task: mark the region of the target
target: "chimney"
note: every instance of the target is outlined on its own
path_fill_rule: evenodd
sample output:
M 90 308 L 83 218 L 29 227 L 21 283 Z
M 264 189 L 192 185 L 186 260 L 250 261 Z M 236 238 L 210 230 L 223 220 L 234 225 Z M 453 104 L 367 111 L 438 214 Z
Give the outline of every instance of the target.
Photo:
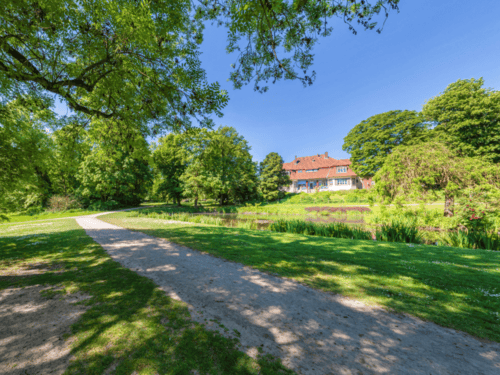
M 326 160 L 328 157 L 328 152 L 325 152 L 324 157 Z
M 297 159 L 297 156 L 295 154 L 295 159 Z

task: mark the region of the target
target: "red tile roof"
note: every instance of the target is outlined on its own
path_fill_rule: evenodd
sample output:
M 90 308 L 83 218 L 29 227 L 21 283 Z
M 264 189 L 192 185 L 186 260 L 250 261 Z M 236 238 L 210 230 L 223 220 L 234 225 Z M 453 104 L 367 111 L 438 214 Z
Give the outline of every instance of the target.
M 328 168 L 336 166 L 347 166 L 351 164 L 350 159 L 342 159 L 338 160 L 333 158 L 329 158 L 325 153 L 320 155 L 310 156 L 296 158 L 291 162 L 283 164 L 283 169 L 292 171 L 302 169 L 302 170 L 324 168 Z
M 349 167 L 345 173 L 337 173 L 336 166 L 349 166 L 351 163 L 349 159 L 342 159 L 338 160 L 333 158 L 328 158 L 327 153 L 319 155 L 302 157 L 296 158 L 291 162 L 283 164 L 283 169 L 289 171 L 291 180 L 301 180 L 320 179 L 336 177 L 336 178 L 343 177 L 355 177 L 356 175 Z M 315 172 L 305 172 L 311 169 L 320 169 Z M 296 172 L 302 169 L 301 173 Z
M 356 177 L 356 175 L 349 167 L 347 172 L 343 173 L 337 173 L 336 167 L 332 168 L 322 168 L 316 172 L 305 172 L 305 169 L 301 174 L 295 171 L 291 171 L 290 178 L 292 180 L 301 180 L 320 179 L 329 178 Z

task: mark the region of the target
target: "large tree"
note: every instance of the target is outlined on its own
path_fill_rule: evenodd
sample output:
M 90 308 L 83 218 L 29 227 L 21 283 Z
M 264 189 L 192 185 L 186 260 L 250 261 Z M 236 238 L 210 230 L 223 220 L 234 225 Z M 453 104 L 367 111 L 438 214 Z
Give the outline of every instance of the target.
M 343 150 L 350 153 L 351 167 L 359 176 L 368 178 L 374 176 L 377 171 L 381 168 L 387 158 L 395 147 L 406 144 L 419 142 L 426 135 L 428 128 L 422 117 L 417 111 L 397 110 L 383 113 L 373 116 L 363 121 L 354 127 L 344 139 Z
M 83 200 L 84 205 L 96 204 L 105 208 L 112 208 L 118 206 L 138 205 L 146 195 L 152 179 L 151 169 L 149 165 L 150 151 L 143 135 L 136 129 L 123 122 L 109 119 L 105 119 L 97 126 L 92 128 L 88 136 L 92 146 L 90 153 L 86 156 L 80 166 L 77 176 L 79 186 L 75 194 Z
M 198 118 L 204 126 L 210 123 L 211 114 L 220 115 L 229 98 L 217 83 L 208 83 L 199 59 L 199 45 L 202 41 L 204 24 L 208 20 L 224 26 L 228 29 L 227 51 L 238 53 L 230 78 L 237 88 L 254 81 L 256 91 L 266 91 L 265 83 L 282 79 L 300 80 L 306 85 L 312 83 L 315 73 L 309 71 L 313 60 L 312 49 L 319 37 L 329 35 L 333 28 L 327 24 L 332 17 L 341 18 L 355 34 L 357 28 L 381 31 L 376 19 L 385 20 L 390 10 L 398 10 L 399 0 L 298 0 L 293 2 L 282 0 L 202 0 L 195 2 L 188 0 L 157 0 L 147 1 L 125 0 L 4 0 L 0 9 L 0 94 L 9 101 L 21 93 L 42 96 L 59 96 L 71 109 L 94 117 L 127 120 L 127 124 L 156 132 L 162 129 L 178 129 L 190 126 L 191 119 Z
M 283 159 L 277 152 L 270 152 L 265 158 L 260 165 L 259 182 L 260 189 L 264 198 L 265 199 L 271 201 L 282 198 L 284 195 L 283 187 L 290 185 L 290 180 L 289 176 L 283 168 Z
M 415 198 L 424 198 L 428 196 L 435 196 L 436 191 L 444 191 L 445 195 L 444 216 L 454 216 L 454 199 L 471 191 L 488 190 L 492 188 L 500 189 L 500 165 L 489 163 L 479 158 L 462 157 L 444 144 L 437 141 L 429 141 L 429 142 L 397 147 L 374 177 L 376 189 L 379 194 L 392 200 L 400 196 L 405 196 Z
M 463 156 L 476 156 L 496 163 L 500 162 L 500 91 L 484 88 L 484 79 L 475 79 L 459 80 L 449 85 L 444 92 L 428 101 L 423 107 L 422 112 L 427 119 L 435 123 L 433 134 L 456 150 Z
M 152 156 L 155 171 L 160 174 L 161 180 L 157 187 L 157 194 L 171 199 L 179 205 L 180 205 L 184 189 L 180 179 L 186 168 L 187 156 L 185 147 L 183 147 L 184 139 L 183 135 L 179 134 L 171 134 L 160 138 L 158 146 L 154 149 Z
M 185 195 L 194 198 L 196 203 L 200 195 L 219 200 L 220 205 L 226 204 L 231 200 L 245 200 L 254 194 L 257 186 L 256 165 L 253 161 L 247 141 L 231 127 L 221 127 L 211 131 L 204 129 L 189 134 L 188 149 L 188 165 L 181 179 L 184 183 Z

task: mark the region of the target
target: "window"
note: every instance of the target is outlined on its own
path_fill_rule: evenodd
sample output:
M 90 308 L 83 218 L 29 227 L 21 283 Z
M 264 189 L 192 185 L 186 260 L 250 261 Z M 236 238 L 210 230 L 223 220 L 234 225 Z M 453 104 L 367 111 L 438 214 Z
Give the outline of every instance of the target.
M 347 171 L 347 167 L 345 166 L 341 166 L 343 167 L 337 167 L 337 173 L 346 173 Z
M 318 169 L 309 169 L 311 170 L 306 170 L 306 172 L 316 172 L 320 170 Z
M 349 179 L 345 178 L 343 179 L 337 179 L 336 181 L 336 185 L 348 185 L 349 183 Z
M 297 170 L 297 173 L 302 173 L 304 171 L 300 170 Z

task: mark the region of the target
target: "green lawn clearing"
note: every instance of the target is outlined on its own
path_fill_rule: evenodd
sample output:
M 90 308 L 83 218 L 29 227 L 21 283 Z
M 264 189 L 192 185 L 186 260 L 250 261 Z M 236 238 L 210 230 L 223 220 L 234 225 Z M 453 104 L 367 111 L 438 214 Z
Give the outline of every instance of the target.
M 58 298 L 59 294 L 81 292 L 92 297 L 84 302 L 89 308 L 72 327 L 74 341 L 71 345 L 75 358 L 65 374 L 107 374 L 110 367 L 116 365 L 115 374 L 292 374 L 291 370 L 284 368 L 277 359 L 262 354 L 256 361 L 238 350 L 237 334 L 234 338 L 226 338 L 190 320 L 188 309 L 184 303 L 168 298 L 152 281 L 120 266 L 71 219 L 31 224 L 4 225 L 0 227 L 0 271 L 13 270 L 37 263 L 46 265 L 45 271 L 38 275 L 0 277 L 0 290 L 10 287 L 23 287 L 37 284 L 64 288 L 47 294 L 49 298 Z
M 248 265 L 266 272 L 289 277 L 315 288 L 351 297 L 365 302 L 382 306 L 395 311 L 407 313 L 438 324 L 467 332 L 476 336 L 500 342 L 500 252 L 431 246 L 319 237 L 236 228 L 204 225 L 176 225 L 166 224 L 157 219 L 130 217 L 125 212 L 107 215 L 99 218 L 108 222 L 170 240 L 213 255 Z
M 7 220 L 4 220 L 4 223 L 12 223 L 29 221 L 44 220 L 48 220 L 58 218 L 63 218 L 79 216 L 95 214 L 102 211 L 95 211 L 80 209 L 73 209 L 68 211 L 58 212 L 50 212 L 48 211 L 37 214 L 32 215 L 22 214 L 6 214 Z

